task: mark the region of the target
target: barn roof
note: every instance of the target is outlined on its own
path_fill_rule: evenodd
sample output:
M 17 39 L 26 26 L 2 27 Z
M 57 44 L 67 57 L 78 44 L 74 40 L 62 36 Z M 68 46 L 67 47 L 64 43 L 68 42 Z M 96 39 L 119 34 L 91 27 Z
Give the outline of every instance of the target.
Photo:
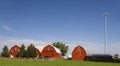
M 20 47 L 17 45 L 15 45 L 10 48 L 16 47 Z
M 53 46 L 57 53 L 63 54 L 61 52 L 61 51 L 57 48 Z
M 40 53 L 42 51 L 44 47 L 48 46 L 49 45 L 45 45 L 43 46 L 35 46 L 38 50 L 39 48 Z M 57 48 L 51 45 L 49 46 L 52 46 L 54 48 L 57 53 L 62 54 L 60 50 Z

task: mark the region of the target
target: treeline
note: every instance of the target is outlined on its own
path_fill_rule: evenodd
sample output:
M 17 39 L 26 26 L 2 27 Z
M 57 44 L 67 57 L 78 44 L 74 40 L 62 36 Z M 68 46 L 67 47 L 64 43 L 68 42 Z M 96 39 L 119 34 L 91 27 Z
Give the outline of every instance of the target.
M 26 50 L 24 45 L 21 45 L 20 50 L 17 56 L 18 57 L 36 57 L 37 56 L 36 51 L 36 49 L 34 45 L 32 44 L 30 44 L 27 48 Z
M 16 57 L 36 57 L 37 56 L 36 51 L 36 49 L 34 45 L 32 44 L 31 44 L 26 48 L 24 44 L 22 45 L 21 46 Z M 10 55 L 8 47 L 5 45 L 3 48 L 2 53 L 1 51 L 1 56 L 4 57 L 9 57 Z

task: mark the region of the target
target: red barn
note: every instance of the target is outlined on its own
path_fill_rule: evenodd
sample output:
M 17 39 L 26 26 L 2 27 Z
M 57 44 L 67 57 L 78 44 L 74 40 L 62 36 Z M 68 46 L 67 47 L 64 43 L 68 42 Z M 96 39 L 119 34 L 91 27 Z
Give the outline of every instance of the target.
M 11 58 L 13 58 L 17 56 L 19 52 L 20 47 L 16 45 L 15 45 L 12 47 L 11 48 L 9 52 L 10 59 Z
M 40 53 L 39 49 L 36 48 L 37 59 L 38 57 L 39 59 Z
M 41 53 L 41 57 L 44 58 L 48 58 L 46 59 L 51 58 L 61 58 L 62 57 L 61 54 L 60 50 L 50 45 L 48 45 L 44 47 Z
M 72 60 L 84 60 L 86 56 L 86 52 L 83 47 L 79 46 L 77 46 L 77 48 L 76 46 L 72 52 Z

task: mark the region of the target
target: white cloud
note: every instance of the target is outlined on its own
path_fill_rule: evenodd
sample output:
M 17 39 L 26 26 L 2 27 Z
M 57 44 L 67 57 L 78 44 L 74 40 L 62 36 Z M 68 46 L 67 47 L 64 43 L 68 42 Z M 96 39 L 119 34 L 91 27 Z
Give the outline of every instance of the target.
M 3 26 L 3 30 L 4 29 L 8 31 L 13 31 L 13 29 L 7 26 Z
M 22 39 L 14 38 L 16 39 L 12 38 L 10 39 L 6 39 L 0 40 L 0 51 L 2 51 L 2 47 L 3 49 L 4 45 L 7 45 L 9 48 L 16 44 L 16 45 L 21 46 L 23 43 L 26 47 L 27 46 L 31 44 L 34 44 L 36 47 L 46 45 L 49 43 L 42 41 L 38 40 L 26 39 Z
M 120 43 L 111 43 L 113 44 L 109 44 L 107 47 L 107 52 L 111 54 L 119 54 L 120 56 Z

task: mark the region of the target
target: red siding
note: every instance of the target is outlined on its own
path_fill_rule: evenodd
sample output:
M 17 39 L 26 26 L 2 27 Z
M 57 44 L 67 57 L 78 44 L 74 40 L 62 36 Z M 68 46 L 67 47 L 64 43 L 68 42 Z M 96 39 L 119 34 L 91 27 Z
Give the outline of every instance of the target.
M 61 58 L 61 55 L 55 51 L 54 47 L 50 46 L 52 45 L 48 45 L 44 47 L 41 53 L 42 58 L 48 57 L 51 58 Z
M 18 54 L 20 48 L 18 47 L 20 46 L 15 45 L 10 49 L 9 53 L 10 57 L 12 55 L 14 57 L 16 57 Z
M 86 52 L 83 47 L 79 46 L 77 46 L 77 48 L 76 46 L 72 52 L 72 60 L 84 60 L 86 56 Z
M 39 55 L 40 55 L 40 53 L 39 49 L 36 48 L 36 54 Z

